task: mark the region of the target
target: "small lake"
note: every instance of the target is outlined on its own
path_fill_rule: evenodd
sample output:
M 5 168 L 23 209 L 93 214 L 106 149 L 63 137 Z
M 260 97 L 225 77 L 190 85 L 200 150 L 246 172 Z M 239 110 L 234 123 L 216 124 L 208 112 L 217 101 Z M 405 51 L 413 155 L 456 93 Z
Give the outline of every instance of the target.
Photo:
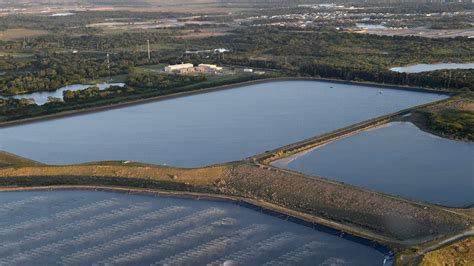
M 46 191 L 0 192 L 0 265 L 182 265 L 221 265 L 232 262 L 237 265 L 382 265 L 388 249 L 381 246 L 370 247 L 357 238 L 352 241 L 340 237 L 336 231 L 325 232 L 272 216 L 228 202 L 136 195 L 107 192 L 70 190 L 72 191 Z
M 400 67 L 394 67 L 389 70 L 402 73 L 418 73 L 438 70 L 453 69 L 474 69 L 474 63 L 439 63 L 437 64 L 420 64 L 408 66 Z
M 419 201 L 455 207 L 464 207 L 474 204 L 474 143 L 470 143 L 450 140 L 438 137 L 422 131 L 411 123 L 403 122 L 395 122 L 388 125 L 370 130 L 332 142 L 321 147 L 274 162 L 273 165 L 305 173 L 311 175 L 316 175 L 394 195 L 398 195 Z
M 385 25 L 381 24 L 370 24 L 360 23 L 356 23 L 356 27 L 364 29 L 386 29 L 387 27 Z
M 52 17 L 62 17 L 75 15 L 77 13 L 66 12 L 64 13 L 56 13 L 49 15 Z
M 46 103 L 48 97 L 54 97 L 58 98 L 63 99 L 63 92 L 67 90 L 75 91 L 82 90 L 86 89 L 93 86 L 97 86 L 101 91 L 111 86 L 118 86 L 122 87 L 126 84 L 122 83 L 103 83 L 101 84 L 94 84 L 90 85 L 82 84 L 75 84 L 62 87 L 54 91 L 38 92 L 31 93 L 11 96 L 0 96 L 0 97 L 5 98 L 9 97 L 10 98 L 14 98 L 18 99 L 25 98 L 31 98 L 35 100 L 36 104 L 41 105 Z
M 187 167 L 193 167 L 239 160 L 259 153 L 347 126 L 359 122 L 406 108 L 446 98 L 446 95 L 325 82 L 309 81 L 277 81 L 252 85 L 231 89 L 155 102 L 100 112 L 4 128 L 0 128 L 0 149 L 48 164 L 68 164 L 104 160 L 130 160 L 142 162 Z

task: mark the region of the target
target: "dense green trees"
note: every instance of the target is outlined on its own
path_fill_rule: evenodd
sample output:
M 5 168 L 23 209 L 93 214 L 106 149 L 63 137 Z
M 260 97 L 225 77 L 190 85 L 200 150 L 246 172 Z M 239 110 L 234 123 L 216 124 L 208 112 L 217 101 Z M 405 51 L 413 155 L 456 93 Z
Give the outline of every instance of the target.
M 236 34 L 209 38 L 206 42 L 213 42 L 217 45 L 233 48 L 234 53 L 226 56 L 222 63 L 281 69 L 304 75 L 318 76 L 328 78 L 420 86 L 425 87 L 460 89 L 465 88 L 474 89 L 474 76 L 473 71 L 438 71 L 413 74 L 402 74 L 390 71 L 390 67 L 419 63 L 458 62 L 474 62 L 474 39 L 464 38 L 431 39 L 416 37 L 393 36 L 395 37 L 348 33 L 333 31 L 306 31 L 262 27 L 251 29 L 246 28 L 237 30 Z
M 154 73 L 151 72 L 147 73 L 132 73 L 128 75 L 127 85 L 134 87 L 161 90 L 165 90 L 173 88 L 180 87 L 199 82 L 205 81 L 206 77 L 202 75 L 195 76 L 183 75 L 171 75 L 159 73 Z
M 474 112 L 470 111 L 454 109 L 446 109 L 439 112 L 419 112 L 424 116 L 428 129 L 438 132 L 442 135 L 450 136 L 450 137 L 458 139 L 463 139 L 471 141 L 474 141 Z
M 53 54 L 42 54 L 38 55 L 28 64 L 24 65 L 17 70 L 0 77 L 0 94 L 9 95 L 27 93 L 39 91 L 48 91 L 55 90 L 63 86 L 74 83 L 81 83 L 90 80 L 96 79 L 110 75 L 127 74 L 129 68 L 138 64 L 148 62 L 145 56 L 134 57 L 128 53 L 110 55 L 110 72 L 107 66 L 105 53 L 55 53 Z
M 457 89 L 474 90 L 474 75 L 473 71 L 467 70 L 442 70 L 430 72 L 425 72 L 412 74 L 395 72 L 388 70 L 363 70 L 355 68 L 344 68 L 327 65 L 313 64 L 307 64 L 300 66 L 299 72 L 307 75 L 328 78 L 358 81 L 366 81 L 399 85 L 407 85 L 432 88 L 444 88 Z
M 147 12 L 108 11 L 75 11 L 73 16 L 52 16 L 41 14 L 36 15 L 28 14 L 19 14 L 3 16 L 0 22 L 0 30 L 11 28 L 24 28 L 49 30 L 57 32 L 61 32 L 75 30 L 79 30 L 82 32 L 90 32 L 91 28 L 86 27 L 87 24 L 102 22 L 106 19 L 111 20 L 117 19 L 122 22 L 131 23 L 138 21 L 154 19 L 173 18 L 185 15 L 181 13 Z
M 33 101 L 26 99 L 12 99 L 14 98 L 4 99 L 0 98 L 0 116 L 15 116 L 19 114 L 26 116 L 33 115 L 31 114 L 35 114 L 40 111 L 41 111 L 42 108 L 37 105 Z
M 123 96 L 132 95 L 136 93 L 140 93 L 140 91 L 137 91 L 133 88 L 126 86 L 123 87 L 119 86 L 111 86 L 104 90 L 100 90 L 97 86 L 93 86 L 82 90 L 73 91 L 69 90 L 63 91 L 63 101 L 67 104 L 90 103 L 96 101 L 104 99 L 108 99 L 116 97 Z

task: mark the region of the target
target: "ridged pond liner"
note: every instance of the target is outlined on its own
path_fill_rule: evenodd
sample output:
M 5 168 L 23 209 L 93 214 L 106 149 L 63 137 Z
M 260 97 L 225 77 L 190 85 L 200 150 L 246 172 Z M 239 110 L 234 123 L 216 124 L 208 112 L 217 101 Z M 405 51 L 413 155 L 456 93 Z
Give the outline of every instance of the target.
M 350 234 L 344 232 L 327 226 L 311 222 L 264 207 L 241 200 L 203 195 L 180 194 L 179 192 L 175 194 L 157 191 L 138 190 L 117 188 L 93 187 L 50 187 L 46 188 L 30 188 L 10 190 L 4 190 L 0 189 L 2 193 L 10 192 L 33 191 L 92 191 L 118 193 L 132 195 L 138 195 L 163 198 L 189 199 L 194 200 L 216 202 L 222 202 L 235 205 L 265 214 L 283 220 L 300 225 L 311 228 L 317 231 L 331 235 L 372 248 L 385 255 L 384 265 L 391 265 L 394 255 L 393 251 L 388 247 L 373 240 Z

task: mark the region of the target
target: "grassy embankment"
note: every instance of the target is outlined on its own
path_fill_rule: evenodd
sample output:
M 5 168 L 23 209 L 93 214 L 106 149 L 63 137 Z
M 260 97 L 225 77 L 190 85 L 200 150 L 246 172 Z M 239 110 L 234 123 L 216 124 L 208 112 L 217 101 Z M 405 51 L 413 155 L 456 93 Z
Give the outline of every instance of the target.
M 409 121 L 413 123 L 423 130 L 442 137 L 459 140 L 474 141 L 474 94 L 470 93 L 456 96 L 439 104 L 428 106 L 420 109 L 412 113 L 412 115 L 403 119 L 405 121 Z
M 65 166 L 38 165 L 8 154 L 2 154 L 3 162 L 11 165 L 0 168 L 0 187 L 58 186 L 63 185 L 102 186 L 153 189 L 229 197 L 238 200 L 250 201 L 258 205 L 271 208 L 287 214 L 312 222 L 325 225 L 342 231 L 374 240 L 392 247 L 404 249 L 408 246 L 417 245 L 427 240 L 454 234 L 467 229 L 473 221 L 471 217 L 446 210 L 440 207 L 406 200 L 336 182 L 255 164 L 245 161 L 192 169 L 186 169 L 134 163 L 112 162 L 103 162 Z M 19 161 L 20 165 L 12 165 Z
M 2 151 L 0 151 L 0 167 L 4 167 L 13 166 L 17 167 L 24 166 L 37 166 L 42 165 L 41 163 L 31 160 Z

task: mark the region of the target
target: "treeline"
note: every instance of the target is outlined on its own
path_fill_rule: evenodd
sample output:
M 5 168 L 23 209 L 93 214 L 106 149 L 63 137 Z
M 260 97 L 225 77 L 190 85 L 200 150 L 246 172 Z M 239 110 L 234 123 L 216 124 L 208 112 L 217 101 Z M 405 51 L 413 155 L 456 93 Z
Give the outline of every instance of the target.
M 473 88 L 473 76 L 472 71 L 440 71 L 412 74 L 402 74 L 390 71 L 391 67 L 420 63 L 457 62 L 461 59 L 465 61 L 474 61 L 474 39 L 461 37 L 440 39 L 432 39 L 417 37 L 395 36 L 381 36 L 340 32 L 330 30 L 317 32 L 274 28 L 268 27 L 255 27 L 236 30 L 234 34 L 209 38 L 199 42 L 215 46 L 231 48 L 233 52 L 220 61 L 224 64 L 231 64 L 265 68 L 272 68 L 307 75 L 341 79 L 366 81 L 404 85 L 424 86 L 436 88 Z
M 199 40 L 201 44 L 210 43 L 216 43 L 212 46 L 227 47 L 239 53 L 234 56 L 239 55 L 246 58 L 267 56 L 272 58 L 287 57 L 289 62 L 296 65 L 305 60 L 315 60 L 322 61 L 328 64 L 342 66 L 355 64 L 383 68 L 413 63 L 426 62 L 457 62 L 461 58 L 465 60 L 474 60 L 474 39 L 461 37 L 455 38 L 428 39 L 419 37 L 397 36 L 382 36 L 341 32 L 328 30 L 324 31 L 309 31 L 281 29 L 273 27 L 251 27 L 237 30 L 232 34 Z
M 68 84 L 79 83 L 104 77 L 128 73 L 128 68 L 138 65 L 159 63 L 157 57 L 149 61 L 145 54 L 122 53 L 110 54 L 110 69 L 108 69 L 107 62 L 107 58 L 105 53 L 82 53 L 80 52 L 76 54 L 69 53 L 40 54 L 33 59 L 26 63 L 16 72 L 12 72 L 0 77 L 0 94 L 7 95 L 11 95 L 43 91 L 55 90 Z
M 0 117 L 28 117 L 33 116 L 39 114 L 43 114 L 45 113 L 54 106 L 54 103 L 47 103 L 41 106 L 39 106 L 32 101 L 28 99 L 22 99 L 8 98 L 6 99 L 0 98 Z M 2 119 L 5 120 L 7 119 Z
M 79 50 L 83 49 L 101 51 L 110 51 L 115 49 L 130 48 L 129 51 L 137 51 L 137 47 L 141 47 L 140 51 L 146 51 L 146 46 L 148 39 L 152 45 L 158 44 L 173 43 L 175 39 L 172 37 L 177 35 L 175 32 L 166 30 L 166 31 L 127 32 L 119 34 L 112 34 L 108 35 L 98 34 L 89 34 L 77 36 L 66 34 L 61 34 L 41 36 L 37 37 L 30 41 L 29 45 L 33 48 L 39 49 L 50 48 L 66 48 L 70 49 L 74 48 Z
M 13 74 L 7 75 L 0 78 L 0 93 L 6 95 L 10 95 L 35 92 L 40 91 L 56 90 L 60 87 L 73 83 L 80 83 L 89 79 L 94 79 L 108 75 L 109 73 L 106 62 L 106 58 L 104 55 L 97 57 L 86 56 L 79 54 L 55 54 L 53 55 L 43 55 L 37 56 L 36 60 L 29 66 L 33 71 L 25 73 Z M 114 63 L 111 64 L 110 73 L 112 75 L 126 73 L 128 68 L 127 64 Z
M 63 99 L 66 104 L 89 103 L 100 100 L 126 96 L 143 94 L 169 90 L 178 88 L 193 84 L 196 84 L 207 80 L 204 76 L 192 76 L 170 75 L 158 73 L 131 73 L 128 78 L 125 86 L 111 86 L 101 91 L 96 85 L 82 90 L 71 91 L 73 90 L 67 90 L 63 92 Z
M 18 70 L 30 68 L 32 67 L 34 59 L 24 58 L 17 58 L 10 56 L 3 56 L 5 57 L 0 57 L 0 71 Z
M 82 90 L 73 91 L 71 90 L 67 90 L 63 92 L 63 99 L 65 103 L 74 103 L 74 104 L 86 102 L 91 102 L 96 101 L 102 99 L 112 98 L 116 97 L 121 96 L 131 95 L 135 93 L 135 89 L 131 88 L 127 86 L 121 87 L 123 86 L 111 86 L 106 89 L 100 90 L 98 86 L 93 86 Z
M 202 75 L 195 76 L 183 75 L 170 75 L 166 74 L 149 72 L 150 73 L 130 73 L 126 82 L 128 86 L 149 89 L 163 90 L 167 90 L 173 88 L 180 87 L 204 81 L 206 80 L 206 77 Z
M 433 131 L 438 132 L 442 135 L 450 137 L 456 139 L 461 139 L 465 140 L 474 141 L 474 112 L 470 111 L 461 110 L 453 109 L 446 109 L 439 112 L 420 112 L 420 114 L 424 116 L 427 128 Z
M 170 18 L 178 18 L 184 16 L 184 14 L 168 12 L 139 12 L 117 11 L 74 11 L 74 15 L 66 16 L 50 16 L 51 14 L 34 15 L 28 14 L 25 15 L 19 14 L 3 16 L 0 22 L 0 30 L 3 30 L 11 28 L 23 28 L 49 30 L 51 31 L 58 32 L 70 31 L 79 28 L 87 31 L 86 25 L 94 23 L 104 22 L 105 19 L 112 20 L 118 20 L 121 22 L 131 23 L 146 20 Z
M 400 73 L 388 70 L 377 70 L 373 69 L 367 70 L 360 70 L 352 68 L 344 68 L 325 65 L 313 64 L 305 64 L 300 67 L 299 72 L 306 75 L 328 78 L 359 81 L 366 81 L 399 85 L 405 85 L 435 88 L 446 88 L 472 90 L 474 89 L 474 74 L 469 70 L 442 70 L 430 72 L 414 73 Z

